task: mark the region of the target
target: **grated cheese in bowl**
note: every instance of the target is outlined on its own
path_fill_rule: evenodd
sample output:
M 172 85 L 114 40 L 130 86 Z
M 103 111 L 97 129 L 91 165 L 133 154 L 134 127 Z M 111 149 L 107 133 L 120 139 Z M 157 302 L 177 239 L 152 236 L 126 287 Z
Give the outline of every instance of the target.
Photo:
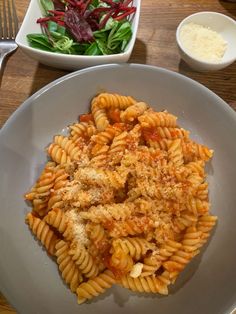
M 206 26 L 191 22 L 182 26 L 180 32 L 180 40 L 183 46 L 191 55 L 197 59 L 208 62 L 217 63 L 221 62 L 227 48 L 227 43 L 220 34 L 214 31 Z

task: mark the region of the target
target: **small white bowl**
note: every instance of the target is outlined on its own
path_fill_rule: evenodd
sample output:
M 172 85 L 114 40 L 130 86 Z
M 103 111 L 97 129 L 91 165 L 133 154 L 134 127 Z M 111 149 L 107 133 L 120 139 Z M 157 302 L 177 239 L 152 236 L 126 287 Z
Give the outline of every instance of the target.
M 223 14 L 215 12 L 200 12 L 191 15 L 187 17 L 178 25 L 176 33 L 176 39 L 180 54 L 183 60 L 192 68 L 198 71 L 211 71 L 223 69 L 233 63 L 236 59 L 236 22 L 231 18 Z M 191 22 L 209 27 L 211 30 L 215 31 L 220 34 L 227 43 L 227 49 L 221 61 L 217 63 L 210 62 L 199 60 L 194 57 L 184 48 L 182 43 L 180 39 L 180 33 L 182 26 Z
M 79 55 L 60 54 L 60 53 L 49 52 L 34 48 L 30 47 L 26 35 L 32 33 L 41 33 L 40 25 L 36 23 L 37 19 L 42 16 L 42 13 L 39 4 L 39 0 L 31 0 L 23 22 L 19 31 L 16 37 L 16 42 L 21 49 L 29 56 L 43 64 L 62 69 L 71 70 L 75 70 L 96 65 L 112 63 L 122 63 L 128 61 L 132 52 L 136 38 L 140 14 L 141 0 L 133 0 L 133 5 L 136 7 L 136 11 L 132 20 L 132 37 L 125 50 L 123 53 L 108 55 L 91 56 Z

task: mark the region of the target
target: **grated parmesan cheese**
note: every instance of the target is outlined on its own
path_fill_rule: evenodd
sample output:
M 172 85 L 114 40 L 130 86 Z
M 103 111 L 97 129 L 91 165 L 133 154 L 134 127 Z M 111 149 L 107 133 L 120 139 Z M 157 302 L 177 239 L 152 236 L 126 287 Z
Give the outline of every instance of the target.
M 72 231 L 74 236 L 77 241 L 84 245 L 87 245 L 89 240 L 88 239 L 85 228 L 85 226 L 82 220 L 79 216 L 77 211 L 75 210 L 70 210 L 65 213 L 72 223 Z
M 86 181 L 89 183 L 95 181 L 100 181 L 105 180 L 105 174 L 96 169 L 89 167 L 85 167 L 87 168 L 80 168 L 75 174 L 75 179 Z
M 135 278 L 139 277 L 141 275 L 144 264 L 139 262 L 135 264 L 135 266 L 134 264 L 130 273 L 130 277 Z
M 227 43 L 220 34 L 212 30 L 208 27 L 191 22 L 187 24 L 183 25 L 180 31 L 180 40 L 184 48 L 194 57 L 199 60 L 211 62 L 215 63 L 219 63 L 222 59 L 224 55 L 227 48 Z

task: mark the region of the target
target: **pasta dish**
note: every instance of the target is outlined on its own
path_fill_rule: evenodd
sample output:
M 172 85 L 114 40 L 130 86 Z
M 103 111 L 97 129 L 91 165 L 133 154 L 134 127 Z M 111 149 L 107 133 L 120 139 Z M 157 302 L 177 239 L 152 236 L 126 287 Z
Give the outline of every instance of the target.
M 207 161 L 211 159 L 213 151 L 207 147 L 190 139 L 189 132 L 177 125 L 177 117 L 166 111 L 157 112 L 144 102 L 136 100 L 132 97 L 116 94 L 100 93 L 91 100 L 91 113 L 80 115 L 80 120 L 68 127 L 69 131 L 67 136 L 55 135 L 52 142 L 47 148 L 49 159 L 34 186 L 25 195 L 25 199 L 31 203 L 32 211 L 26 215 L 26 221 L 33 233 L 41 242 L 48 254 L 52 255 L 57 263 L 62 277 L 73 293 L 77 295 L 78 303 L 82 303 L 102 293 L 115 283 L 133 291 L 168 295 L 168 286 L 175 283 L 177 277 L 190 261 L 199 253 L 200 249 L 207 240 L 218 218 L 210 214 L 210 206 L 208 194 L 208 185 L 204 168 Z

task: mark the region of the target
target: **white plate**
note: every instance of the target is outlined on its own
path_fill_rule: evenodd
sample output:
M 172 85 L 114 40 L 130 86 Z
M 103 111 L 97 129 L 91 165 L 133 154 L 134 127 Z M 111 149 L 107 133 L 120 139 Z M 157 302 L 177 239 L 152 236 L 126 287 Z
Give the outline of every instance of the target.
M 233 309 L 236 298 L 236 273 L 235 269 L 236 253 L 235 246 L 236 230 L 235 226 L 236 216 L 236 195 L 235 191 L 236 181 L 236 146 L 234 142 L 236 131 L 236 114 L 225 102 L 205 87 L 179 74 L 155 67 L 140 65 L 109 65 L 95 67 L 72 73 L 48 85 L 29 98 L 10 118 L 0 132 L 0 172 L 1 184 L 0 197 L 1 201 L 0 214 L 0 289 L 21 314 L 31 314 L 93 313 L 102 314 L 107 313 L 122 314 L 133 313 L 138 314 L 156 312 L 160 314 L 228 314 Z M 215 150 L 214 159 L 208 167 L 212 212 L 220 218 L 212 237 L 201 255 L 196 257 L 179 278 L 167 297 L 131 293 L 121 287 L 115 287 L 88 304 L 77 305 L 76 298 L 69 290 L 59 276 L 56 264 L 48 257 L 32 236 L 24 221 L 25 215 L 30 209 L 23 199 L 23 195 L 35 181 L 46 160 L 44 149 L 52 139 L 53 135 L 61 132 L 65 126 L 76 120 L 79 114 L 87 111 L 89 100 L 102 89 L 112 92 L 131 95 L 148 103 L 158 110 L 166 109 L 179 117 L 179 124 L 191 131 L 192 138 L 204 143 Z
M 132 20 L 132 30 L 133 34 L 131 39 L 124 52 L 118 54 L 108 55 L 93 56 L 77 55 L 72 55 L 49 52 L 34 48 L 30 47 L 27 40 L 27 34 L 34 33 L 41 33 L 40 25 L 36 23 L 37 19 L 42 16 L 42 14 L 39 3 L 39 0 L 31 0 L 23 22 L 19 31 L 16 37 L 16 42 L 21 49 L 29 56 L 43 64 L 62 69 L 73 70 L 77 70 L 82 68 L 101 64 L 116 63 L 127 62 L 132 52 L 134 45 L 136 39 L 139 21 L 140 14 L 141 0 L 133 0 L 133 4 L 136 8 L 136 12 Z

